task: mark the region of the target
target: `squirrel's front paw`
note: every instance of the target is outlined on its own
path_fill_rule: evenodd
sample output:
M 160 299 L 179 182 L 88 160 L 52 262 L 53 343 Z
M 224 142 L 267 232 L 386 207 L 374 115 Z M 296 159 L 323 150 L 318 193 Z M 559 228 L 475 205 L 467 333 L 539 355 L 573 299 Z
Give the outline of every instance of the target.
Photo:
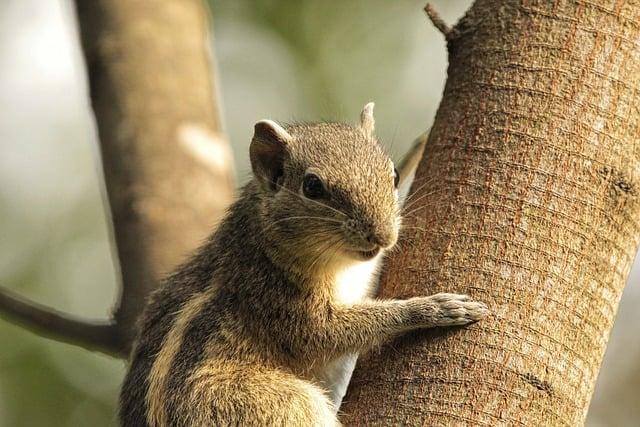
M 438 312 L 435 321 L 435 326 L 440 326 L 463 325 L 477 321 L 487 316 L 489 312 L 487 306 L 483 303 L 471 300 L 469 296 L 456 294 L 440 293 L 430 297 L 437 305 Z
M 477 321 L 487 316 L 489 312 L 487 306 L 483 303 L 471 300 L 469 296 L 456 294 L 441 293 L 426 297 L 416 298 L 412 299 L 419 311 L 419 322 L 425 327 L 464 325 Z

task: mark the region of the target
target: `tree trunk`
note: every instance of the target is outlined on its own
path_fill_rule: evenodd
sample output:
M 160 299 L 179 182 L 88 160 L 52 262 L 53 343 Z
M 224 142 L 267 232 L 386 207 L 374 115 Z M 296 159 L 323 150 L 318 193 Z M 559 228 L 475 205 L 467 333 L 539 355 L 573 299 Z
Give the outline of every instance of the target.
M 123 284 L 123 290 L 115 318 L 125 346 L 129 345 L 135 320 L 142 310 L 144 299 L 164 274 L 170 271 L 208 235 L 232 197 L 232 157 L 223 135 L 210 59 L 210 42 L 206 8 L 201 0 L 78 0 L 76 4 L 89 77 L 91 99 L 97 122 L 106 184 L 111 210 Z
M 584 421 L 617 306 L 639 242 L 640 196 L 640 114 L 637 97 L 640 86 L 640 4 L 636 1 L 516 1 L 478 0 L 448 36 L 449 66 L 445 92 L 413 184 L 402 248 L 389 259 L 382 277 L 382 297 L 422 295 L 445 291 L 467 293 L 488 304 L 493 314 L 488 319 L 467 328 L 421 332 L 404 337 L 361 359 L 343 408 L 345 425 L 581 425 Z

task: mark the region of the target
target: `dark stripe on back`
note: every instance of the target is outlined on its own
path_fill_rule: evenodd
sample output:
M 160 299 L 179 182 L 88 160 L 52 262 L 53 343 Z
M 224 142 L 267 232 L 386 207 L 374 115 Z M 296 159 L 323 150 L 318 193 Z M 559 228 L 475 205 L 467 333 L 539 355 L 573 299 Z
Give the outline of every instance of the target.
M 171 276 L 151 297 L 141 319 L 139 332 L 129 370 L 125 378 L 121 389 L 119 415 L 121 425 L 128 427 L 147 427 L 147 413 L 146 396 L 149 386 L 148 378 L 156 357 L 162 346 L 163 341 L 173 325 L 177 315 L 186 302 L 195 294 L 203 291 L 210 282 L 215 260 L 206 254 L 207 250 L 201 250 L 197 256 Z

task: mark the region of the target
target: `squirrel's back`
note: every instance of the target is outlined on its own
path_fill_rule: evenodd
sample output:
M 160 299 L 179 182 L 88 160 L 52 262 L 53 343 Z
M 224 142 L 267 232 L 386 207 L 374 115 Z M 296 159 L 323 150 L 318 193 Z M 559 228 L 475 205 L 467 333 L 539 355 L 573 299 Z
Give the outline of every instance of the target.
M 147 426 L 148 398 L 151 380 L 151 373 L 158 356 L 162 351 L 166 344 L 178 344 L 167 342 L 168 335 L 179 319 L 185 320 L 184 309 L 191 300 L 193 295 L 199 295 L 203 293 L 212 276 L 214 262 L 210 263 L 204 262 L 209 254 L 206 250 L 202 250 L 189 264 L 182 267 L 168 279 L 164 283 L 158 290 L 153 293 L 141 317 L 138 336 L 131 356 L 130 367 L 122 387 L 120 397 L 120 417 L 122 426 Z
M 130 369 L 125 379 L 120 396 L 120 421 L 125 426 L 207 425 L 245 424 L 260 420 L 259 424 L 302 425 L 311 418 L 336 419 L 330 403 L 321 389 L 298 377 L 299 371 L 293 362 L 296 356 L 270 342 L 270 334 L 261 330 L 263 326 L 274 327 L 289 319 L 273 317 L 275 312 L 286 318 L 289 301 L 309 300 L 298 287 L 291 284 L 285 272 L 279 270 L 259 248 L 263 243 L 256 238 L 261 235 L 255 228 L 255 186 L 250 183 L 209 241 L 202 246 L 194 257 L 171 275 L 151 297 L 140 323 L 140 331 L 132 353 Z M 264 407 L 280 406 L 279 410 L 264 412 Z M 250 390 L 265 390 L 257 396 Z

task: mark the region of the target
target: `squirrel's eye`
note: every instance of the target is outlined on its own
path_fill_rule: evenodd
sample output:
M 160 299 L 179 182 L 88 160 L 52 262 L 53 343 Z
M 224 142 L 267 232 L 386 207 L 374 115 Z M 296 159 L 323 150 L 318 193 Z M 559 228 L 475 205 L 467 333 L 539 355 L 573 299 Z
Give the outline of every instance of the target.
M 312 199 L 318 198 L 324 196 L 325 192 L 324 186 L 321 179 L 317 175 L 313 174 L 306 174 L 303 180 L 303 192 L 306 197 Z
M 394 184 L 395 188 L 397 188 L 399 183 L 400 177 L 400 175 L 397 169 L 394 166 Z

